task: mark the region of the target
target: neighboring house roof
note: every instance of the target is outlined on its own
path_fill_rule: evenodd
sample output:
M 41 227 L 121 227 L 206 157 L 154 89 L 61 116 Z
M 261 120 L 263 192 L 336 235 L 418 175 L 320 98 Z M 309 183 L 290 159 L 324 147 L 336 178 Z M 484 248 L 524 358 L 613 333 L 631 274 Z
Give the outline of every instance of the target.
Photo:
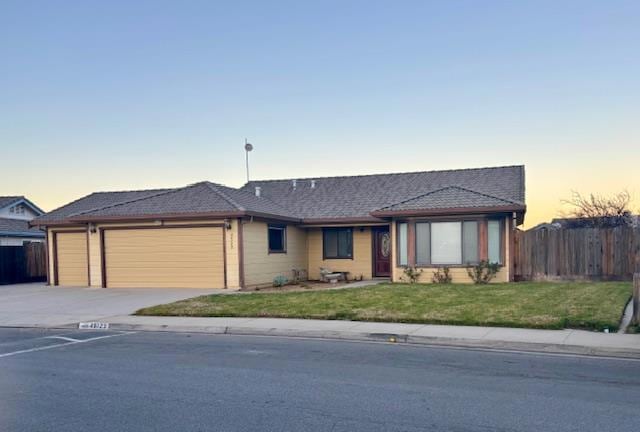
M 230 217 L 250 215 L 310 223 L 337 221 L 379 221 L 378 215 L 411 210 L 476 208 L 511 211 L 524 211 L 524 166 L 510 166 L 489 168 L 321 178 L 294 180 L 281 180 L 252 181 L 237 189 L 209 182 L 202 182 L 180 188 L 139 191 L 94 193 L 33 220 L 32 224 L 41 225 L 63 222 L 79 222 L 177 216 L 211 216 Z M 260 197 L 256 196 L 256 186 L 261 188 Z
M 611 227 L 611 228 L 619 226 L 630 226 L 634 227 L 639 225 L 640 220 L 640 216 L 636 216 L 629 213 L 621 216 L 609 216 L 589 218 L 554 218 L 550 224 L 557 228 L 568 228 L 566 229 L 576 228 Z
M 23 199 L 23 197 L 21 196 L 0 196 L 0 208 L 3 208 L 12 204 L 13 203 Z
M 29 225 L 29 221 L 25 220 L 4 218 L 0 218 L 0 236 L 25 237 L 33 237 L 44 238 L 46 233 L 36 228 L 31 228 Z
M 30 207 L 36 214 L 41 215 L 45 213 L 44 211 L 37 206 L 32 202 L 23 196 L 0 196 L 0 209 L 7 207 L 11 205 L 15 205 L 21 203 L 23 203 Z

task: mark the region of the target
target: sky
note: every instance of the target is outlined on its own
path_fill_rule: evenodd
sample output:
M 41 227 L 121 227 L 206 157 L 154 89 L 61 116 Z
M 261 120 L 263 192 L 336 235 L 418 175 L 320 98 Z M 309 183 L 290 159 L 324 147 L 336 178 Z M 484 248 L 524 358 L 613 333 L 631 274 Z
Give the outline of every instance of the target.
M 611 194 L 627 189 L 634 198 L 633 209 L 640 209 L 640 2 L 634 1 L 312 1 L 47 1 L 0 1 L 0 195 L 25 195 L 47 211 L 95 191 L 174 187 L 205 180 L 241 187 L 245 180 L 244 138 L 252 142 L 251 175 L 253 179 L 312 177 L 524 164 L 526 168 L 527 227 L 557 216 L 571 192 Z

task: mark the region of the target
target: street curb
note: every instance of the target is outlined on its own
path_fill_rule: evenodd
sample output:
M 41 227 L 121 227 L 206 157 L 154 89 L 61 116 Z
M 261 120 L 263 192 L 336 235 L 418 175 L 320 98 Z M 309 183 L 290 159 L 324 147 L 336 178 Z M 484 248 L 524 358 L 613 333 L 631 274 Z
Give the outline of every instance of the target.
M 111 330 L 130 331 L 190 333 L 219 334 L 251 336 L 263 336 L 307 338 L 394 343 L 413 345 L 421 345 L 507 351 L 524 351 L 538 353 L 576 355 L 581 355 L 599 357 L 612 357 L 632 359 L 640 359 L 640 350 L 610 347 L 594 347 L 575 345 L 488 340 L 427 336 L 415 336 L 408 334 L 374 333 L 318 330 L 305 330 L 291 329 L 206 326 L 187 326 L 136 324 L 124 324 L 114 323 L 109 325 Z

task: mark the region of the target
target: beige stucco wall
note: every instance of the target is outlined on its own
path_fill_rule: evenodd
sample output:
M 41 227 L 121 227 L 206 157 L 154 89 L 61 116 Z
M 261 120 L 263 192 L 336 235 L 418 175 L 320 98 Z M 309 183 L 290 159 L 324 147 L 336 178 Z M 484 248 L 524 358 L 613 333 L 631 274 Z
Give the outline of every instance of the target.
M 268 224 L 264 222 L 244 222 L 243 229 L 244 263 L 245 286 L 271 285 L 276 276 L 283 275 L 289 279 L 293 278 L 292 269 L 302 269 L 307 270 L 307 234 L 305 230 L 289 224 L 286 229 L 286 253 L 268 253 Z
M 372 279 L 372 236 L 370 227 L 353 227 L 353 259 L 335 259 L 323 260 L 323 253 L 322 232 L 322 228 L 309 228 L 307 237 L 308 265 L 308 274 L 310 279 L 315 280 L 319 279 L 320 275 L 320 267 L 325 267 L 333 271 L 349 271 L 349 278 L 358 278 L 361 276 L 365 279 Z
M 503 225 L 504 229 L 503 241 L 505 242 L 504 246 L 504 264 L 491 283 L 509 282 L 510 260 L 510 238 L 513 234 L 509 227 L 508 218 L 505 218 Z M 397 246 L 396 235 L 396 223 L 391 224 L 391 232 L 393 248 L 392 249 L 392 280 L 395 282 L 407 282 L 404 272 L 404 267 L 397 266 L 396 250 Z M 450 272 L 453 283 L 472 283 L 466 268 L 456 267 L 450 267 Z M 419 278 L 419 282 L 424 283 L 432 283 L 433 272 L 437 271 L 437 267 L 420 267 L 423 271 Z

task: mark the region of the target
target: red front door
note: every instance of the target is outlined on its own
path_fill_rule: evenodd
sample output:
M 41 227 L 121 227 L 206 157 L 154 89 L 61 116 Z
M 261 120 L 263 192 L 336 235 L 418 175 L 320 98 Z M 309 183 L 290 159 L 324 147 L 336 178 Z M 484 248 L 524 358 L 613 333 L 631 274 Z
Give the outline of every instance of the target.
M 390 269 L 391 243 L 389 229 L 388 225 L 383 227 L 374 227 L 373 230 L 374 239 L 373 243 L 374 251 L 373 255 L 374 257 L 374 277 L 386 277 L 390 276 Z

